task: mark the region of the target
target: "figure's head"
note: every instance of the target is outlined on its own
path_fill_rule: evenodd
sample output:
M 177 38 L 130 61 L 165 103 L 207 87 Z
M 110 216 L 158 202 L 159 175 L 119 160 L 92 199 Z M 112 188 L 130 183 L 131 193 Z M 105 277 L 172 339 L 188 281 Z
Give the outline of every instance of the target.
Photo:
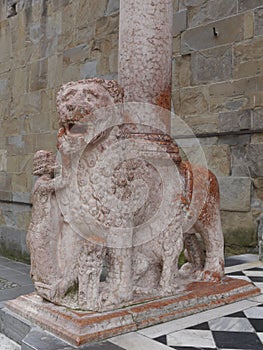
M 107 80 L 96 78 L 82 80 L 75 82 L 70 82 L 62 86 L 57 96 L 57 108 L 59 115 L 60 126 L 69 126 L 81 121 L 97 109 L 123 102 L 123 90 L 118 83 L 112 80 Z
M 56 162 L 55 155 L 51 152 L 43 150 L 39 150 L 34 154 L 33 163 L 33 175 L 40 176 L 46 174 L 52 175 L 54 174 L 55 164 Z

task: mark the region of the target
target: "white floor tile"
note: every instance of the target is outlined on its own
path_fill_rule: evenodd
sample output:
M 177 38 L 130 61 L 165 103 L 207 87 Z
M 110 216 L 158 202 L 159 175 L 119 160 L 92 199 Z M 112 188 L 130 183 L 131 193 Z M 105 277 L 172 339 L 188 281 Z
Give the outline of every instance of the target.
M 225 269 L 225 273 L 229 273 L 239 271 L 256 267 L 263 267 L 263 262 L 259 261 L 255 262 L 249 263 L 246 263 L 229 267 L 226 267 Z
M 263 307 L 254 307 L 250 308 L 246 310 L 244 310 L 245 315 L 249 318 L 263 319 Z
M 263 277 L 263 268 L 262 271 L 250 271 L 246 270 L 242 272 L 247 276 L 262 277 Z
M 235 275 L 231 276 L 228 276 L 232 278 L 245 280 L 249 282 L 251 281 L 248 276 L 240 276 Z
M 18 350 L 22 348 L 17 344 L 2 334 L 0 334 L 0 349 L 3 350 Z
M 261 289 L 261 293 L 263 293 L 263 282 L 253 282 L 253 284 L 257 286 L 257 287 Z
M 209 328 L 213 331 L 222 331 L 241 332 L 253 332 L 255 331 L 251 324 L 250 323 L 246 318 L 240 318 L 223 317 L 209 321 Z
M 257 334 L 263 344 L 263 333 L 257 333 Z
M 168 346 L 164 345 L 137 333 L 133 332 L 134 333 L 130 333 L 119 336 L 109 339 L 110 342 L 126 350 L 137 350 L 141 349 L 146 350 L 172 350 Z
M 162 324 L 154 326 L 138 331 L 141 334 L 151 338 L 155 338 L 162 335 L 167 334 L 187 328 L 196 325 L 200 323 L 210 321 L 208 320 L 216 319 L 223 316 L 250 308 L 258 304 L 257 302 L 247 300 L 243 300 L 238 302 L 223 306 L 196 314 Z
M 175 333 L 169 334 L 167 337 L 167 343 L 169 346 L 198 347 L 207 347 L 214 348 L 216 347 L 211 331 L 205 330 L 182 330 Z
M 261 294 L 259 295 L 254 297 L 250 297 L 249 300 L 252 301 L 256 302 L 260 304 L 263 303 L 263 294 Z

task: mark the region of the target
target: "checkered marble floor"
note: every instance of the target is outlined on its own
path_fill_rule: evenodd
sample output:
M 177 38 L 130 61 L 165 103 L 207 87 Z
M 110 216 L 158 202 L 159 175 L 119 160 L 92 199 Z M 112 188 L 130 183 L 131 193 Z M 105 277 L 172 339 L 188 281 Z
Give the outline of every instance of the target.
M 184 329 L 154 338 L 154 340 L 166 345 L 172 349 L 183 350 L 203 349 L 205 350 L 216 349 L 263 350 L 263 303 L 244 310 L 228 314 L 222 317 L 215 318 Z M 263 288 L 263 267 L 255 267 L 247 269 L 228 273 L 228 275 L 234 278 L 240 278 L 251 281 L 260 288 Z
M 124 349 L 129 350 L 167 350 L 171 349 L 184 350 L 204 349 L 205 350 L 217 349 L 228 350 L 263 350 L 263 264 L 259 262 L 238 265 L 226 268 L 226 274 L 234 278 L 240 278 L 251 281 L 261 289 L 262 294 L 258 296 L 203 312 L 187 317 L 151 327 L 132 333 L 110 339 L 110 341 Z

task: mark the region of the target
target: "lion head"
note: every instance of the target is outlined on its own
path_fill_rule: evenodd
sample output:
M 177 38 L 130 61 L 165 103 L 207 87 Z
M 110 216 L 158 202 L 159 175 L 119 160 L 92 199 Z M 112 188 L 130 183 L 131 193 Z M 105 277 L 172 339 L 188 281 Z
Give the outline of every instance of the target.
M 80 122 L 84 121 L 84 119 L 97 109 L 123 102 L 123 98 L 124 94 L 123 90 L 117 82 L 112 80 L 107 80 L 96 78 L 82 80 L 75 82 L 70 82 L 63 85 L 57 95 L 57 108 L 59 115 L 59 122 L 61 127 L 68 127 Z

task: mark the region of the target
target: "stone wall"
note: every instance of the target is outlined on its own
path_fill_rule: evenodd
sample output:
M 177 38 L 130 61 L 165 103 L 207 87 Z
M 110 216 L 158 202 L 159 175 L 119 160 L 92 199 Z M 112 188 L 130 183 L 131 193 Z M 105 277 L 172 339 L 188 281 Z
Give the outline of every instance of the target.
M 175 4 L 173 75 L 173 92 L 174 110 L 194 131 L 204 149 L 209 168 L 215 172 L 219 179 L 221 194 L 222 221 L 226 240 L 227 251 L 239 250 L 239 246 L 244 247 L 243 251 L 256 247 L 257 235 L 263 235 L 263 1 L 257 0 L 177 0 Z M 172 126 L 173 133 L 176 134 L 176 125 Z
M 114 0 L 22 0 L 16 1 L 2 0 L 0 6 L 0 119 L 1 124 L 0 133 L 0 253 L 22 259 L 28 260 L 28 253 L 25 241 L 26 233 L 30 218 L 30 193 L 32 189 L 34 179 L 32 175 L 32 158 L 35 151 L 41 149 L 56 150 L 57 117 L 55 103 L 56 94 L 61 84 L 69 81 L 96 76 L 117 79 L 119 2 Z
M 263 96 L 262 92 L 263 78 L 263 7 L 262 0 L 175 0 L 174 18 L 173 99 L 175 113 L 185 120 L 198 136 L 203 147 L 210 167 L 219 176 L 222 198 L 222 215 L 227 245 L 238 245 L 247 248 L 256 247 L 257 229 L 263 230 L 262 208 L 263 194 L 263 133 L 262 112 Z M 55 97 L 60 85 L 67 81 L 96 76 L 117 79 L 119 0 L 2 0 L 0 7 L 0 203 L 0 253 L 22 259 L 28 259 L 25 237 L 30 217 L 30 194 L 33 185 L 32 166 L 32 156 L 37 149 L 47 149 L 55 151 L 57 124 Z M 173 122 L 172 134 L 176 135 L 176 128 Z

